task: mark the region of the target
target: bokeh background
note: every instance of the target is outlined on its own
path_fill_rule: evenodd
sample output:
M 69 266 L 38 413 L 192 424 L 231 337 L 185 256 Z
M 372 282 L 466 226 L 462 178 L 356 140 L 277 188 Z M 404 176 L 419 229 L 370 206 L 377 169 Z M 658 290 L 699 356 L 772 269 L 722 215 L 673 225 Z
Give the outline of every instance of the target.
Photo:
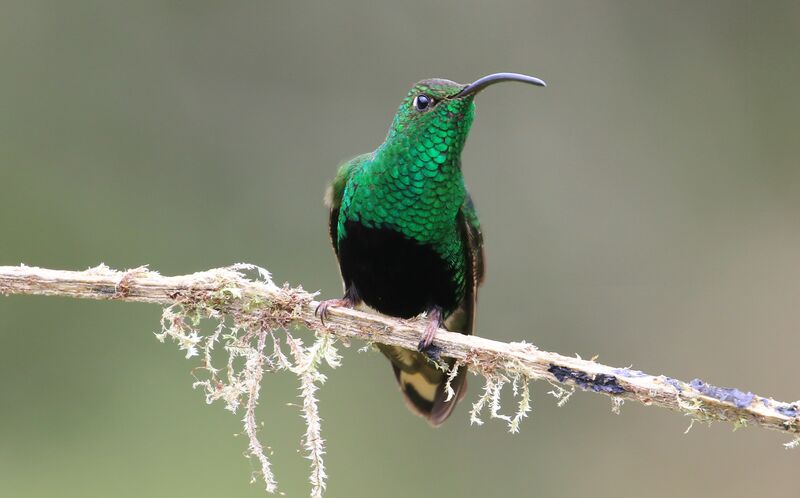
M 697 378 L 790 401 L 800 397 L 800 164 L 800 6 L 795 2 L 364 2 L 163 2 L 2 0 L 0 20 L 0 263 L 81 269 L 103 262 L 118 269 L 148 264 L 165 274 L 181 274 L 246 260 L 269 268 L 276 277 L 334 297 L 341 293 L 338 273 L 328 241 L 322 191 L 341 161 L 380 144 L 398 103 L 413 81 L 434 76 L 465 82 L 496 70 L 526 72 L 548 80 L 547 90 L 509 83 L 479 96 L 477 118 L 463 157 L 464 171 L 485 227 L 489 274 L 479 306 L 479 332 L 494 339 L 530 341 L 547 349 L 688 379 Z M 564 408 L 557 408 L 546 383 L 535 384 L 535 411 L 515 437 L 500 422 L 470 428 L 466 411 L 480 383 L 445 426 L 435 431 L 406 411 L 385 358 L 350 350 L 319 395 L 328 447 L 329 497 L 798 496 L 799 453 L 783 449 L 787 436 L 755 429 L 698 426 L 683 436 L 689 420 L 675 413 L 628 404 L 615 416 L 608 398 L 578 392 Z M 161 310 L 154 306 L 48 298 L 0 297 L 0 497 L 261 497 L 264 488 L 248 483 L 254 465 L 245 458 L 239 419 L 191 389 L 191 367 L 174 345 L 160 345 L 153 336 Z M 307 495 L 307 461 L 302 458 L 295 381 L 289 375 L 265 379 L 260 413 L 282 490 L 289 496 Z

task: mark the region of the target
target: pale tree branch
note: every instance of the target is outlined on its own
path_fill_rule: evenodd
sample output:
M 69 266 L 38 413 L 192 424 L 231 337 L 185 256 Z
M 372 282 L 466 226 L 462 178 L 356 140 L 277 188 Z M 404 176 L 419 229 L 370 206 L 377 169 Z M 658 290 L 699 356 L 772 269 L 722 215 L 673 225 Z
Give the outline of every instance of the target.
M 350 309 L 330 308 L 324 327 L 315 315 L 318 302 L 302 288 L 278 287 L 266 277 L 265 281 L 248 279 L 239 270 L 247 265 L 212 270 L 181 276 L 164 276 L 144 268 L 120 272 L 102 266 L 84 271 L 66 271 L 27 267 L 0 266 L 0 294 L 26 294 L 192 306 L 202 303 L 220 312 L 248 318 L 252 322 L 263 321 L 283 327 L 294 325 L 304 326 L 320 334 L 331 334 L 343 340 L 354 339 L 415 349 L 424 331 L 424 324 L 417 321 L 404 321 Z M 781 431 L 796 437 L 800 432 L 800 402 L 786 403 L 730 388 L 719 388 L 697 380 L 686 382 L 661 375 L 652 375 L 626 368 L 617 368 L 596 362 L 540 350 L 528 343 L 507 343 L 439 330 L 433 347 L 441 356 L 455 358 L 459 365 L 487 377 L 485 393 L 479 401 L 492 405 L 496 382 L 520 379 L 525 380 L 524 397 L 527 397 L 527 380 L 542 380 L 571 389 L 575 386 L 612 397 L 618 405 L 623 400 L 661 407 L 680 412 L 700 421 L 728 421 L 737 427 L 749 425 Z

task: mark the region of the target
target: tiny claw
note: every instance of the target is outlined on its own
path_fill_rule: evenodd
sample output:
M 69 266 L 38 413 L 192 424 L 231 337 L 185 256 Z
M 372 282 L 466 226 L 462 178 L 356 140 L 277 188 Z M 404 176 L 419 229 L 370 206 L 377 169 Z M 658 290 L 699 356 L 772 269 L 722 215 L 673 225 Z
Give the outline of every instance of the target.
M 316 308 L 314 313 L 315 317 L 319 317 L 323 326 L 324 326 L 324 316 L 326 309 L 327 308 L 323 305 L 326 304 L 324 302 L 320 302 Z
M 434 322 L 430 322 L 427 326 L 424 334 L 419 342 L 418 347 L 418 351 L 424 351 L 430 347 L 435 337 L 436 332 L 438 328 Z
M 351 308 L 353 307 L 353 303 L 347 299 L 331 299 L 320 302 L 315 310 L 315 316 L 319 316 L 320 319 L 323 326 L 325 325 L 325 319 L 328 313 L 328 309 L 332 306 L 337 307 L 344 307 Z
M 436 333 L 442 324 L 443 316 L 442 310 L 439 308 L 434 308 L 427 313 L 430 319 L 427 325 L 424 333 L 418 345 L 418 351 L 424 352 L 430 348 L 436 335 Z

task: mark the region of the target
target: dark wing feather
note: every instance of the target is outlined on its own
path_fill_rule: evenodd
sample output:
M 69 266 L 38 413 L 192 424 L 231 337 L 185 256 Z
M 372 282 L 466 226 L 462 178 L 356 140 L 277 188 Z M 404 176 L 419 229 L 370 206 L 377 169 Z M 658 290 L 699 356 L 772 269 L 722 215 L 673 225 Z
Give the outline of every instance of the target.
M 466 290 L 464 300 L 461 306 L 466 316 L 466 321 L 463 327 L 459 331 L 471 335 L 474 331 L 474 326 L 478 288 L 482 284 L 485 273 L 485 264 L 483 248 L 483 237 L 479 221 L 471 198 L 468 194 L 459 214 L 459 225 L 466 253 L 467 265 L 467 274 L 471 276 L 466 279 Z
M 335 253 L 338 259 L 338 227 L 339 211 L 339 206 L 335 207 L 331 207 L 329 213 L 329 232 L 332 245 Z
M 324 200 L 325 204 L 329 209 L 329 232 L 334 251 L 338 259 L 338 226 L 339 214 L 343 196 L 345 189 L 353 174 L 364 161 L 371 157 L 371 152 L 354 158 L 340 166 L 336 176 L 326 190 Z

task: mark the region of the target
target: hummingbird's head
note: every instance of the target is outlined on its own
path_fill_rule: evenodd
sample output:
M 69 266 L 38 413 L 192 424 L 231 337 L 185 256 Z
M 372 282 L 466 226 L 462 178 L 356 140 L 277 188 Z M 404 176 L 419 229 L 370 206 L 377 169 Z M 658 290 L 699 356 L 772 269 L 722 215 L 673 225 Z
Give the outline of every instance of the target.
M 483 77 L 470 84 L 462 84 L 442 79 L 426 79 L 415 84 L 402 102 L 389 131 L 386 142 L 408 141 L 407 146 L 425 149 L 426 154 L 432 158 L 437 158 L 443 162 L 449 158 L 458 158 L 468 134 L 474 115 L 474 99 L 476 94 L 490 85 L 504 81 L 518 81 L 541 86 L 546 86 L 542 80 L 529 76 L 513 73 L 497 73 Z

